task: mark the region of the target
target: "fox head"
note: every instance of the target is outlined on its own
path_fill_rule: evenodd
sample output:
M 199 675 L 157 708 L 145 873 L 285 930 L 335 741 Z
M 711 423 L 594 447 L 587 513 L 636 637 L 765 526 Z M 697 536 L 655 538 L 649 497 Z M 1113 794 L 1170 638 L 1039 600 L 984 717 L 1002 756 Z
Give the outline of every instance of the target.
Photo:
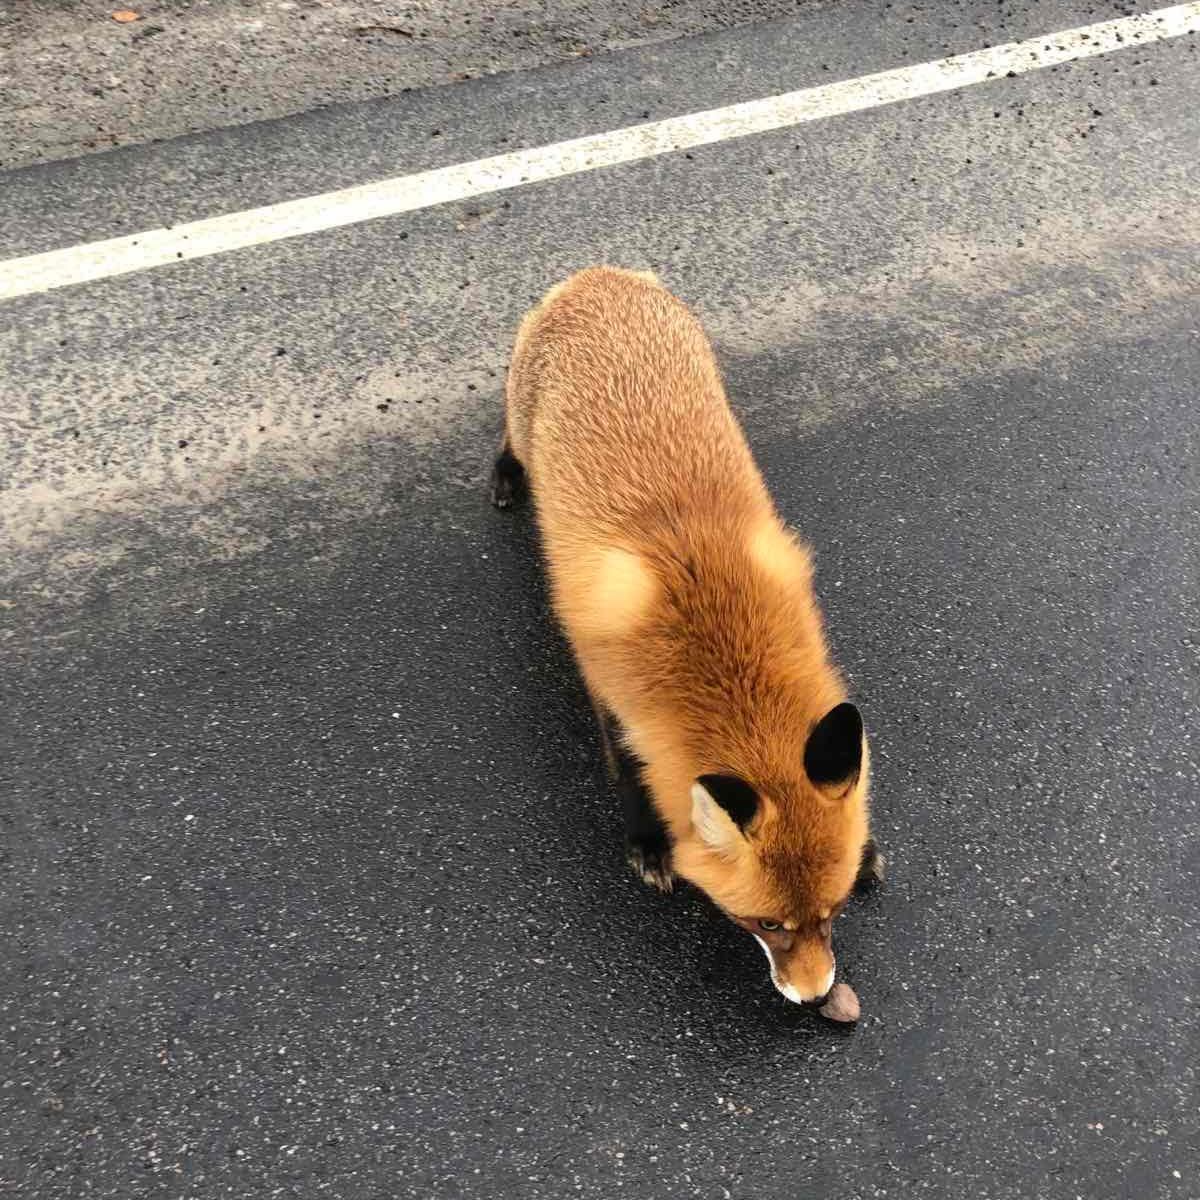
M 682 876 L 703 890 L 729 918 L 753 935 L 768 956 L 773 983 L 788 1000 L 804 1003 L 821 1002 L 833 986 L 836 966 L 832 946 L 832 923 L 850 897 L 868 846 L 867 802 L 869 755 L 861 717 L 855 705 L 841 702 L 822 716 L 807 733 L 793 778 L 753 779 L 720 768 L 698 775 L 691 785 L 691 835 L 676 842 L 674 866 Z

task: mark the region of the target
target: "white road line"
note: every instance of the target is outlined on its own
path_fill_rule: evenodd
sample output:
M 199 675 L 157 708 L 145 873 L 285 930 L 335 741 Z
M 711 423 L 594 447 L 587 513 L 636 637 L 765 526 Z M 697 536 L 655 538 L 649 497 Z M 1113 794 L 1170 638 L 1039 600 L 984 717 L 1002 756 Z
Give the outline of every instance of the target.
M 1200 31 L 1200 1 L 1168 7 L 994 47 L 711 110 L 676 117 L 187 223 L 0 262 L 0 300 L 105 278 L 271 242 L 755 134 L 964 87 Z

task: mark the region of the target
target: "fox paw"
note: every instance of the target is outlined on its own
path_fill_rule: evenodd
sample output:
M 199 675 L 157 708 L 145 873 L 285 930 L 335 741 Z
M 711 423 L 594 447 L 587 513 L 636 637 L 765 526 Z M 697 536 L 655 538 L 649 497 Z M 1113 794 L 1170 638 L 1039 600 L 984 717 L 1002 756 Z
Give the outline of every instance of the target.
M 645 844 L 631 844 L 627 846 L 627 861 L 637 876 L 643 883 L 664 893 L 672 892 L 675 880 L 675 875 L 670 864 L 670 853 L 668 849 L 655 847 Z
M 884 881 L 886 861 L 884 856 L 879 850 L 874 839 L 870 839 L 864 847 L 858 873 L 855 882 L 855 890 L 861 892 L 876 886 Z
M 526 488 L 526 474 L 523 466 L 509 450 L 504 448 L 494 463 L 490 483 L 490 498 L 493 505 L 500 510 L 509 508 L 524 495 Z

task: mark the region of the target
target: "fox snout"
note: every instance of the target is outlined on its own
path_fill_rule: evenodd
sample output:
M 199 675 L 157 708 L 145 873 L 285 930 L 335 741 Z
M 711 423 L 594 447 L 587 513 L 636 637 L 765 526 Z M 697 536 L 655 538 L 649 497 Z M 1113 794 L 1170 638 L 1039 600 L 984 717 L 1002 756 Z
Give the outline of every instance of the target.
M 829 938 L 822 936 L 805 936 L 783 929 L 772 932 L 749 928 L 748 923 L 737 921 L 753 935 L 767 956 L 772 981 L 780 993 L 791 1002 L 805 1004 L 820 1004 L 825 1000 L 835 983 L 836 963 Z

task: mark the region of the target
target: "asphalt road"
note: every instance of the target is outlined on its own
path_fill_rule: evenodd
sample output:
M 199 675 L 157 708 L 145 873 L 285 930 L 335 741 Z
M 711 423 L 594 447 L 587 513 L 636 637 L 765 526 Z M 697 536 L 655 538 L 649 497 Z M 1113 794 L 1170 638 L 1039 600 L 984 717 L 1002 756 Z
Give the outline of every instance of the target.
M 1 317 L 0 662 L 0 1190 L 26 1197 L 764 1197 L 1193 1200 L 1200 1194 L 1200 808 L 1195 717 L 1200 694 L 1200 448 L 1195 411 L 1200 372 L 1200 38 L 1183 40 L 482 199 L 4 303 Z M 703 316 L 779 507 L 814 544 L 832 638 L 873 734 L 876 827 L 892 867 L 887 885 L 838 921 L 838 965 L 865 1008 L 854 1031 L 835 1029 L 777 997 L 755 945 L 692 894 L 651 895 L 627 873 L 586 701 L 549 619 L 528 512 L 494 513 L 484 496 L 510 336 L 525 306 L 568 269 L 599 259 L 653 268 Z M 875 70 L 1097 19 L 1099 5 L 963 3 L 920 12 L 877 4 L 818 7 L 788 20 L 5 174 L 3 257 L 171 222 Z

